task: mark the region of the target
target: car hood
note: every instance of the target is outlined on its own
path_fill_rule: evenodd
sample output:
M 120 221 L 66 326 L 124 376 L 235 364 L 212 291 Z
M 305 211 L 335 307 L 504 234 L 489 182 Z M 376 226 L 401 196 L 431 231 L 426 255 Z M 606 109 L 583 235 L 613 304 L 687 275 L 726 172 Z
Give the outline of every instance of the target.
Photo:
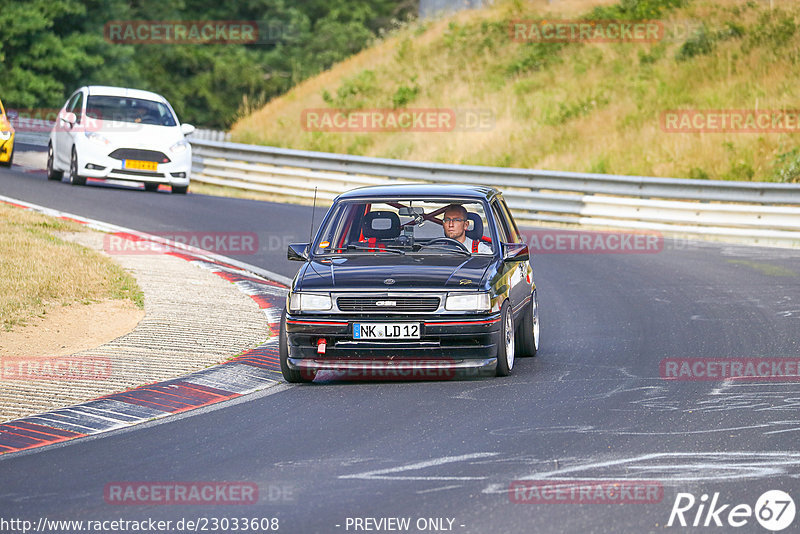
M 95 131 L 106 138 L 109 142 L 109 148 L 135 148 L 148 149 L 167 152 L 170 147 L 185 138 L 179 126 L 163 126 L 107 121 L 94 129 L 86 127 L 86 131 Z
M 100 132 L 108 138 L 111 143 L 120 146 L 128 146 L 143 147 L 147 146 L 158 147 L 163 151 L 184 138 L 179 126 L 140 125 L 127 123 L 128 128 L 115 129 L 111 126 L 123 124 L 114 122 L 109 124 L 109 129 L 105 128 Z
M 410 288 L 443 289 L 480 289 L 487 269 L 494 259 L 490 256 L 434 255 L 399 256 L 394 254 L 385 253 L 378 256 L 367 255 L 335 258 L 328 260 L 317 259 L 304 264 L 296 278 L 295 290 L 312 291 L 323 291 L 348 289 L 367 290 L 401 290 Z M 385 283 L 390 278 L 394 283 Z

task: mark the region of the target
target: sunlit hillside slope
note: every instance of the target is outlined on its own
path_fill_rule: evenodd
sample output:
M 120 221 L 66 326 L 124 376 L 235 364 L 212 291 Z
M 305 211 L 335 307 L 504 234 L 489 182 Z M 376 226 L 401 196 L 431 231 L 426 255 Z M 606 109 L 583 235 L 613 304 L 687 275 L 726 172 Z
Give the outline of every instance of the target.
M 489 8 L 464 12 L 402 28 L 373 47 L 341 63 L 238 121 L 232 130 L 234 141 L 292 148 L 425 161 L 642 175 L 741 180 L 800 181 L 800 36 L 800 3 L 788 0 L 626 0 L 620 3 L 596 1 L 501 1 Z M 425 131 L 327 131 L 319 121 L 309 126 L 309 109 L 377 110 L 387 116 L 387 110 L 451 110 L 459 120 L 483 116 L 480 127 Z M 659 21 L 664 30 L 657 40 L 620 42 L 527 42 L 512 38 L 512 21 L 611 21 Z M 745 110 L 752 120 L 767 112 L 771 120 L 732 132 L 706 121 L 716 131 L 694 132 L 688 122 L 665 124 L 667 113 L 676 110 L 709 121 L 714 113 L 717 120 L 729 110 Z

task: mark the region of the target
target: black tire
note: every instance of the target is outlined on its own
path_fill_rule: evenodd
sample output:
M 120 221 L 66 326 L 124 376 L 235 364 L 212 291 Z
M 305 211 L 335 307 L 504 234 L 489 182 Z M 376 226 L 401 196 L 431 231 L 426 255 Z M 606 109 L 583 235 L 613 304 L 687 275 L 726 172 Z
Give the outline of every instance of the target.
M 53 181 L 60 181 L 63 177 L 63 171 L 55 170 L 54 165 L 54 153 L 51 142 L 48 145 L 47 172 L 47 179 Z
M 155 183 L 144 183 L 144 189 L 149 192 L 155 192 L 159 189 L 159 184 Z
M 538 300 L 535 289 L 531 296 L 531 302 L 526 308 L 521 321 L 517 328 L 517 355 L 520 357 L 534 357 L 537 353 L 539 341 L 538 328 Z
M 497 359 L 496 376 L 508 376 L 513 368 L 515 352 L 515 335 L 513 321 L 513 314 L 508 302 L 504 302 L 501 311 L 501 328 L 497 351 Z
M 281 371 L 285 380 L 290 383 L 305 383 L 312 382 L 314 373 L 310 371 L 300 371 L 289 368 L 288 363 L 288 352 L 286 328 L 286 311 L 284 310 L 281 317 L 279 336 L 279 355 Z
M 185 195 L 188 191 L 189 186 L 177 186 L 173 185 L 172 188 L 172 193 L 175 194 L 183 194 Z
M 70 164 L 70 173 L 69 180 L 72 185 L 86 185 L 86 177 L 78 175 L 78 165 L 77 154 L 75 148 L 73 147 L 71 159 Z

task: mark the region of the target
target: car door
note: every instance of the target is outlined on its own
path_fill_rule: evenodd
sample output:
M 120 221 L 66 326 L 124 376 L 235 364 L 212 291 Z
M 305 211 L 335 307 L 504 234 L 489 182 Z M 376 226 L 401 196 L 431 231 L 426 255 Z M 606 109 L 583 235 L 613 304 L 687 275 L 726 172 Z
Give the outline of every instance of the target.
M 82 107 L 83 97 L 83 93 L 79 90 L 70 97 L 58 117 L 54 135 L 54 155 L 58 167 L 63 169 L 69 166 L 71 151 L 74 141 L 74 134 L 77 124 L 71 126 L 66 120 L 66 114 L 70 112 L 75 113 L 77 118 Z
M 503 267 L 503 274 L 509 287 L 509 299 L 515 314 L 515 321 L 518 317 L 519 312 L 523 309 L 522 305 L 530 294 L 530 287 L 527 282 L 528 264 L 527 260 L 515 260 L 504 262 Z M 495 198 L 491 205 L 492 211 L 498 227 L 498 231 L 501 243 L 523 243 L 522 238 L 507 208 L 501 198 Z

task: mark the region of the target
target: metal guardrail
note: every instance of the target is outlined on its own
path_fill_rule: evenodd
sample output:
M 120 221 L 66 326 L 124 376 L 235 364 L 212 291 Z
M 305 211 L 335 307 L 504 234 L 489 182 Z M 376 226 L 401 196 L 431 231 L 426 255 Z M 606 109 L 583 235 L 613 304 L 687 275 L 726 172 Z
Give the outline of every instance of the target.
M 188 139 L 192 142 L 199 140 L 216 141 L 230 141 L 230 133 L 223 131 L 201 128 L 197 127 L 193 133 L 188 136 Z
M 354 187 L 377 184 L 422 182 L 491 185 L 502 191 L 517 220 L 656 231 L 674 234 L 713 236 L 744 242 L 800 247 L 800 184 L 719 181 L 612 175 L 429 163 L 315 152 L 222 142 L 193 140 L 193 181 L 269 193 L 287 199 L 312 198 L 316 186 L 318 199 L 330 201 L 338 194 Z

